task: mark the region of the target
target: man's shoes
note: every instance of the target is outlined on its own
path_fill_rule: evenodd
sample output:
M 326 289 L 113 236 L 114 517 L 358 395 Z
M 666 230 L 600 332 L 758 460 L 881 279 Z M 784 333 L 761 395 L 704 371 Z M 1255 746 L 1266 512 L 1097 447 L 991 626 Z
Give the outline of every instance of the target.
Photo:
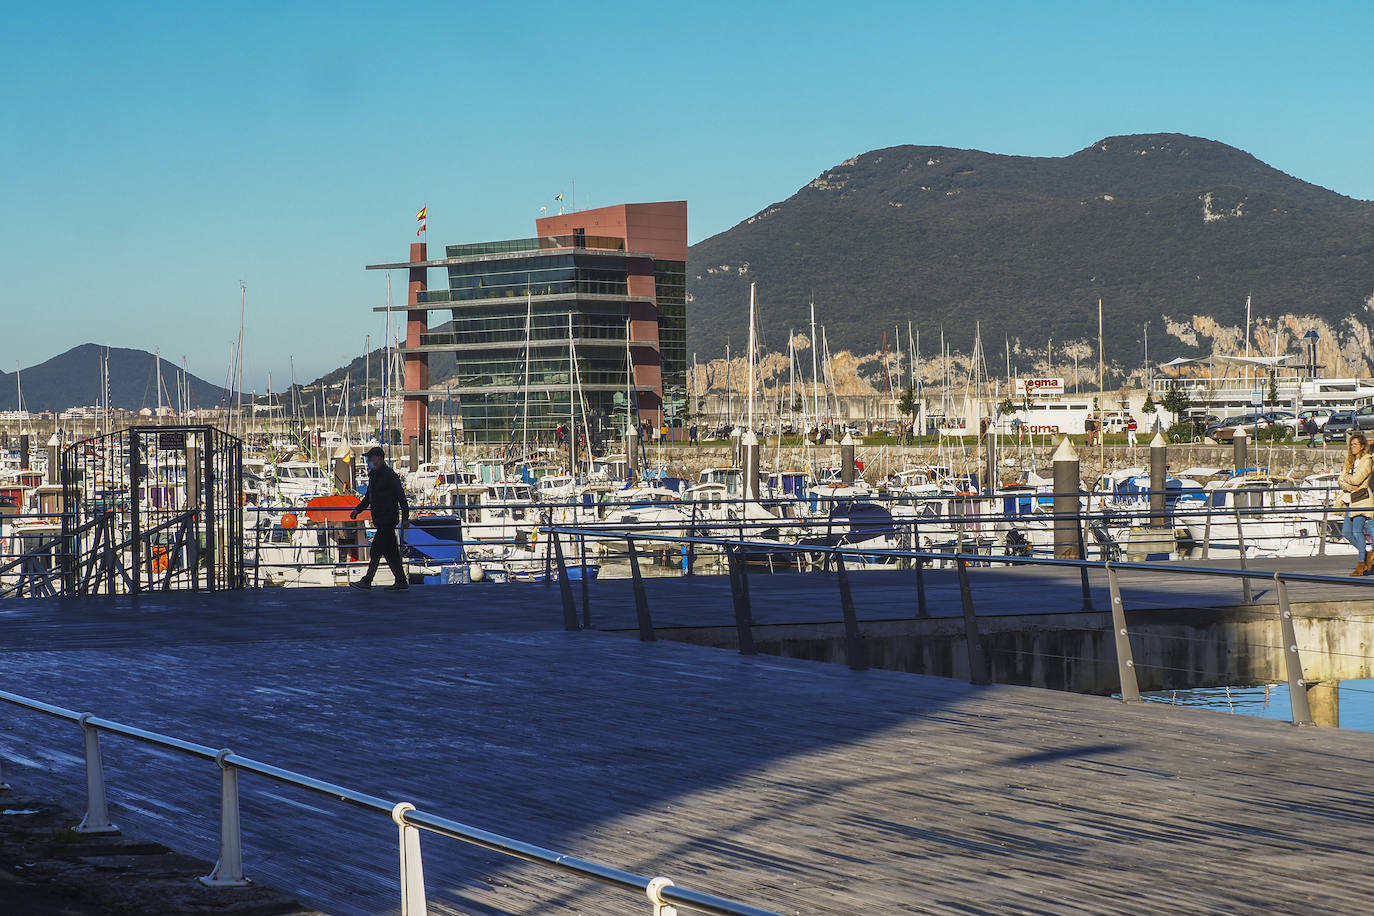
M 371 589 L 371 583 L 364 580 L 349 581 L 348 586 L 352 588 L 365 591 Z
M 397 582 L 384 589 L 389 592 L 396 592 L 409 590 L 409 584 Z

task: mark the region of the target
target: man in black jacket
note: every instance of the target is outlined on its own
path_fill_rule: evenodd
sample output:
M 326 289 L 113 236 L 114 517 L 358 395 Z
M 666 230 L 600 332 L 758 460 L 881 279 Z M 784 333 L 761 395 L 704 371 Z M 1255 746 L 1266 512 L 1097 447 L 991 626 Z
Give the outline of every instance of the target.
M 348 583 L 352 587 L 365 590 L 370 588 L 381 559 L 385 558 L 394 576 L 394 582 L 387 591 L 403 591 L 409 588 L 401 558 L 396 530 L 399 522 L 403 528 L 409 517 L 408 501 L 399 476 L 386 464 L 384 451 L 379 447 L 374 447 L 365 453 L 369 476 L 367 490 L 359 505 L 352 510 L 351 518 L 356 519 L 362 511 L 371 508 L 374 531 L 367 571 L 361 579 Z

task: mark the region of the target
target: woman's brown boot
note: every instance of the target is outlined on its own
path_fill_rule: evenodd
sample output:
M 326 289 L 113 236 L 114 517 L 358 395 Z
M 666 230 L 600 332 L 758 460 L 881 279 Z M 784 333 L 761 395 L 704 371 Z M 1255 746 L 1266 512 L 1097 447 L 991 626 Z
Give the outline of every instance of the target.
M 1356 566 L 1349 576 L 1354 577 L 1359 577 L 1364 575 L 1370 568 L 1368 559 L 1365 559 L 1358 562 Z

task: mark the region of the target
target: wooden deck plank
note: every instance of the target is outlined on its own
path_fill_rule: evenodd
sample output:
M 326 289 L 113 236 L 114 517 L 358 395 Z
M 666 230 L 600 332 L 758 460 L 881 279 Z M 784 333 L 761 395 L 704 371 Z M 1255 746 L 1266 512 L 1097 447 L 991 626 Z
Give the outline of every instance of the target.
M 778 659 L 603 633 L 562 633 L 555 589 L 514 585 L 487 589 L 417 589 L 403 596 L 302 590 L 61 602 L 9 602 L 0 609 L 0 687 L 245 754 L 546 845 L 789 913 L 1361 912 L 1374 908 L 1374 737 L 1167 706 L 1128 707 L 1106 699 Z M 247 870 L 337 916 L 396 911 L 395 829 L 389 820 L 246 776 L 243 807 Z M 424 842 L 433 913 L 643 913 L 642 902 L 430 836 Z M 217 812 L 217 770 L 108 738 L 105 752 L 114 820 L 151 837 L 213 859 Z M 0 736 L 6 779 L 79 806 L 82 790 L 77 727 L 4 708 Z M 819 614 L 827 605 L 801 577 L 757 577 L 755 595 L 779 588 L 775 613 Z M 710 616 L 724 582 L 650 583 L 651 599 L 689 620 L 693 609 L 676 589 L 712 591 L 694 610 Z M 592 597 L 606 621 L 634 620 L 627 588 L 608 581 Z M 907 586 L 856 577 L 856 601 L 884 614 L 875 597 Z M 992 583 L 999 570 L 975 570 L 974 589 L 1026 594 L 1025 580 Z M 809 588 L 814 607 L 785 607 Z

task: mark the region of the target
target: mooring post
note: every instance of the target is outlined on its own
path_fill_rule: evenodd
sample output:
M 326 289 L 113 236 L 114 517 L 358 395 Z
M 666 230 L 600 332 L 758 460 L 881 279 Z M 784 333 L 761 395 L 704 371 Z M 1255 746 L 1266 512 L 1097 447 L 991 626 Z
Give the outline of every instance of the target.
M 1286 583 L 1278 572 L 1273 576 L 1277 586 L 1281 632 L 1286 673 L 1289 687 L 1292 722 L 1295 726 L 1307 726 L 1316 724 L 1310 706 L 1298 648 Z
M 1240 426 L 1233 437 L 1233 458 L 1235 475 L 1239 476 L 1248 465 L 1248 432 L 1244 426 Z
M 1157 431 L 1149 446 L 1150 452 L 1150 478 L 1151 482 L 1150 505 L 1153 525 L 1158 528 L 1168 527 L 1167 504 L 1167 443 L 1161 432 Z
M 633 538 L 627 538 L 627 545 L 632 577 L 633 590 L 640 637 L 641 641 L 655 641 L 656 638 L 648 604 L 646 593 Z
M 866 670 L 869 666 L 866 647 L 859 629 L 855 608 L 843 556 L 837 548 L 833 553 L 839 586 L 844 624 L 847 664 L 853 670 Z
M 219 858 L 210 875 L 199 878 L 200 883 L 214 887 L 240 887 L 252 884 L 243 874 L 240 814 L 237 769 L 228 763 L 227 758 L 233 753 L 228 749 L 221 749 L 214 758 L 221 771 L 221 809 Z
M 739 649 L 740 654 L 751 655 L 757 654 L 752 634 L 752 613 L 746 564 L 742 548 L 727 547 L 726 550 Z
M 560 585 L 560 593 L 565 630 L 572 631 L 580 630 L 567 567 L 560 542 L 555 539 L 553 543 L 557 572 Z
M 1082 559 L 1079 546 L 1080 540 L 1077 530 L 1080 526 L 1082 506 L 1079 494 L 1082 486 L 1079 458 L 1069 439 L 1065 435 L 1052 458 L 1053 478 L 1054 557 L 1064 559 Z
M 1122 701 L 1128 703 L 1142 702 L 1134 666 L 1133 657 L 1116 568 L 1108 561 L 1103 564 L 1107 571 L 1111 602 L 1111 614 Z
M 84 734 L 87 790 L 87 809 L 82 821 L 74 830 L 80 833 L 97 834 L 116 833 L 120 830 L 109 822 L 103 774 L 103 768 L 98 729 L 90 723 L 91 713 L 83 713 L 78 720 Z
M 986 685 L 991 683 L 987 661 L 982 648 L 980 635 L 978 629 L 966 564 L 964 557 L 958 556 L 956 562 L 965 627 L 969 667 L 970 682 L 976 685 Z

